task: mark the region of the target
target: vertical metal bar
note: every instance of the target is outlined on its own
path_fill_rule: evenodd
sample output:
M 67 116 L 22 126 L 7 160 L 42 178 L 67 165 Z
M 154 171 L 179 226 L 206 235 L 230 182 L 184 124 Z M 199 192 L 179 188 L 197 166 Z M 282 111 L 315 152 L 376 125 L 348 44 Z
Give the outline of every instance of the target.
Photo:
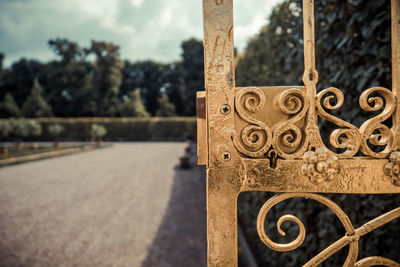
M 234 57 L 233 24 L 233 0 L 203 0 L 204 47 L 205 77 L 205 83 L 207 98 L 207 116 L 209 124 L 208 130 L 209 146 L 209 167 L 219 166 L 224 162 L 220 155 L 226 151 L 232 154 L 235 150 L 231 141 L 231 137 L 234 126 L 234 96 L 235 98 Z M 228 114 L 221 114 L 221 106 L 228 105 L 232 111 Z M 220 147 L 222 143 L 225 147 Z M 216 149 L 219 145 L 220 149 Z
M 318 81 L 318 72 L 316 71 L 315 60 L 315 33 L 314 10 L 314 0 L 303 0 L 303 8 L 304 48 L 304 66 L 305 68 L 303 77 L 303 81 L 306 88 L 306 93 L 310 104 L 309 107 L 309 111 L 307 115 L 307 120 L 306 135 L 309 140 L 313 140 L 310 144 L 310 146 L 316 148 L 323 145 L 319 132 L 316 110 L 316 104 L 314 100 L 316 96 L 316 85 Z
M 396 110 L 393 119 L 393 128 L 400 127 L 400 0 L 391 0 L 391 23 L 392 57 L 392 93 L 396 96 L 397 100 Z
M 304 42 L 304 64 L 305 70 L 303 80 L 304 82 L 312 80 L 312 81 L 317 77 L 313 77 L 310 75 L 314 75 L 316 71 L 315 64 L 315 43 L 314 8 L 314 4 L 313 0 L 303 0 L 303 20 L 304 38 L 303 36 Z
M 316 94 L 316 84 L 318 81 L 318 74 L 316 70 L 315 63 L 315 43 L 314 8 L 314 4 L 313 0 L 303 0 L 303 26 L 304 32 L 303 36 L 304 42 L 304 69 L 303 81 L 307 89 L 307 94 L 309 98 L 310 102 L 310 110 L 312 111 L 316 108 L 313 100 Z
M 237 242 L 237 197 L 240 190 L 240 180 L 237 170 L 240 165 L 240 158 L 234 146 L 231 138 L 234 131 L 234 105 L 235 89 L 234 66 L 233 19 L 233 0 L 203 0 L 204 48 L 206 103 L 207 108 L 208 148 L 207 193 L 207 225 L 208 267 L 219 266 L 237 266 L 237 257 L 238 253 Z M 231 112 L 221 112 L 223 107 Z

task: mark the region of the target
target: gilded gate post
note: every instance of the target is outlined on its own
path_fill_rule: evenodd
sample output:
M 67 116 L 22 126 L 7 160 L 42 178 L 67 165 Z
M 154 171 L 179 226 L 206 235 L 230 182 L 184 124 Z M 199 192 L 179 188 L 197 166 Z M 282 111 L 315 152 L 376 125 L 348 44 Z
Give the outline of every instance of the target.
M 232 0 L 203 0 L 204 48 L 206 102 L 208 123 L 208 143 L 209 149 L 207 177 L 207 227 L 208 249 L 208 266 L 237 266 L 237 228 L 236 201 L 239 189 L 236 177 L 237 167 L 240 163 L 240 159 L 231 141 L 231 135 L 234 130 L 234 98 L 235 92 L 234 61 L 233 26 L 233 5 Z

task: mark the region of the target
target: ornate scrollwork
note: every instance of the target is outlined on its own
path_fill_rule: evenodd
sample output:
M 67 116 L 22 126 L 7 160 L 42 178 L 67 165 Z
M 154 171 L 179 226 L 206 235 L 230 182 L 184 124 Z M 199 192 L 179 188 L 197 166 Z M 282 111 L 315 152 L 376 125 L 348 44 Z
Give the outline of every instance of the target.
M 249 124 L 249 125 L 243 128 L 240 135 L 240 140 L 236 133 L 234 134 L 233 139 L 235 147 L 242 153 L 251 157 L 258 157 L 262 156 L 267 152 L 271 145 L 272 137 L 272 133 L 268 126 L 264 123 L 249 116 L 246 112 L 255 113 L 261 110 L 265 103 L 265 95 L 259 88 L 242 88 L 235 98 L 235 107 L 238 114 L 241 118 Z
M 383 108 L 382 112 L 378 115 L 364 122 L 360 128 L 361 136 L 361 151 L 366 155 L 376 158 L 384 158 L 388 156 L 391 151 L 393 146 L 394 134 L 392 130 L 382 123 L 388 119 L 393 113 L 395 109 L 396 98 L 390 90 L 382 87 L 375 87 L 367 90 L 362 93 L 359 101 L 361 108 L 367 111 L 378 111 Z M 380 147 L 384 147 L 383 151 L 377 152 L 373 151 L 369 144 Z M 371 97 L 372 92 L 381 95 L 376 97 Z
M 288 214 L 280 217 L 277 223 L 277 228 L 280 235 L 285 236 L 285 232 L 281 228 L 282 224 L 287 221 L 291 221 L 297 224 L 300 230 L 296 239 L 288 244 L 283 244 L 277 243 L 271 240 L 266 233 L 264 227 L 267 214 L 277 204 L 285 200 L 299 197 L 312 199 L 327 206 L 338 217 L 346 231 L 346 235 L 322 251 L 303 266 L 317 266 L 344 247 L 349 245 L 349 249 L 347 257 L 343 266 L 372 266 L 378 264 L 386 266 L 400 266 L 397 262 L 381 257 L 374 257 L 366 258 L 357 262 L 358 254 L 358 242 L 361 237 L 394 220 L 400 217 L 400 208 L 395 209 L 380 216 L 363 225 L 357 229 L 355 229 L 346 213 L 336 204 L 327 198 L 321 195 L 309 193 L 284 193 L 275 196 L 268 200 L 261 208 L 257 218 L 257 230 L 260 238 L 263 243 L 273 250 L 281 252 L 285 252 L 294 250 L 300 246 L 304 241 L 306 234 L 306 230 L 304 225 L 298 217 Z
M 344 99 L 343 93 L 339 89 L 331 87 L 323 90 L 317 94 L 317 98 L 316 105 L 318 111 L 318 115 L 322 118 L 342 127 L 333 131 L 330 136 L 330 142 L 332 146 L 338 149 L 345 149 L 344 153 L 336 154 L 339 157 L 351 157 L 355 155 L 358 151 L 361 144 L 361 136 L 357 128 L 353 125 L 330 114 L 326 112 L 324 108 L 331 110 L 338 109 L 343 105 Z M 331 100 L 333 100 L 336 99 L 336 104 L 332 105 Z M 331 94 L 322 101 L 323 98 L 329 93 Z
M 378 111 L 382 109 L 381 113 L 363 123 L 360 129 L 349 123 L 328 113 L 327 110 L 339 109 L 343 105 L 344 99 L 343 93 L 339 89 L 331 87 L 323 90 L 316 95 L 314 99 L 310 99 L 303 90 L 296 88 L 287 89 L 281 93 L 277 102 L 281 111 L 290 116 L 287 120 L 274 126 L 273 132 L 264 122 L 252 118 L 249 114 L 259 112 L 265 104 L 265 96 L 260 88 L 244 88 L 240 90 L 235 99 L 236 112 L 248 125 L 241 130 L 240 136 L 234 136 L 234 144 L 241 153 L 250 157 L 262 157 L 272 146 L 280 157 L 287 159 L 301 158 L 306 152 L 312 148 L 326 147 L 321 138 L 318 126 L 318 116 L 335 124 L 340 128 L 331 131 L 329 143 L 335 148 L 344 151 L 338 154 L 328 149 L 328 153 L 339 158 L 352 158 L 360 149 L 363 154 L 376 158 L 385 158 L 393 151 L 400 148 L 400 126 L 396 124 L 391 129 L 383 123 L 392 116 L 396 108 L 396 98 L 390 90 L 382 87 L 376 87 L 368 89 L 362 93 L 359 101 L 361 108 L 367 111 Z M 376 147 L 382 147 L 381 151 L 376 151 Z M 373 97 L 372 94 L 379 94 Z
M 290 159 L 300 157 L 307 149 L 308 139 L 307 135 L 303 132 L 299 126 L 305 118 L 305 116 L 309 107 L 309 102 L 304 92 L 296 88 L 292 88 L 284 91 L 280 96 L 278 104 L 284 114 L 293 115 L 290 119 L 278 126 L 274 132 L 273 141 L 273 145 L 279 156 Z
M 357 262 L 354 266 L 355 267 L 362 267 L 381 266 L 396 267 L 400 267 L 400 264 L 392 260 L 386 258 L 375 256 L 373 257 L 368 257 L 361 260 Z

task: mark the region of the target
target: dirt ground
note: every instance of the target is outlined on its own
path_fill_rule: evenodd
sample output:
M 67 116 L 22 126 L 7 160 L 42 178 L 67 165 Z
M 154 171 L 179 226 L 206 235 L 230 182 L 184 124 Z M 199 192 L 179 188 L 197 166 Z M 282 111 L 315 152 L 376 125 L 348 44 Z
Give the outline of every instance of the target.
M 205 185 L 204 170 L 199 166 L 186 171 L 177 167 L 179 156 L 183 154 L 185 144 L 181 143 L 120 143 L 108 148 L 61 157 L 0 168 L 0 266 L 174 266 L 206 266 Z

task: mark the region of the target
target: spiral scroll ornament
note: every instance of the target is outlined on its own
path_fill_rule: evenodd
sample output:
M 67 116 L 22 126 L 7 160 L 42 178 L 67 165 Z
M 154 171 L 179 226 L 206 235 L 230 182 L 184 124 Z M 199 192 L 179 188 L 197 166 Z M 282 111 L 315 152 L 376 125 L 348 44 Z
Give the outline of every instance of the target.
M 361 135 L 358 130 L 355 126 L 326 112 L 325 108 L 331 110 L 338 109 L 343 105 L 344 99 L 344 95 L 339 89 L 331 87 L 323 90 L 317 94 L 317 98 L 316 105 L 318 111 L 318 115 L 322 118 L 331 122 L 339 126 L 340 128 L 333 131 L 330 136 L 330 142 L 332 146 L 338 149 L 343 149 L 346 151 L 335 155 L 341 158 L 352 157 L 357 153 L 360 147 L 361 143 Z M 336 103 L 334 104 L 330 103 L 336 99 Z
M 360 128 L 361 136 L 361 150 L 365 155 L 377 158 L 384 158 L 388 156 L 392 150 L 394 142 L 394 131 L 382 123 L 391 117 L 395 110 L 396 98 L 390 90 L 382 87 L 375 87 L 366 90 L 361 94 L 359 102 L 362 109 L 366 111 L 378 111 L 383 109 L 380 114 L 368 120 L 362 124 Z M 383 150 L 379 152 L 374 151 L 370 146 L 371 145 L 383 148 Z M 380 96 L 371 97 L 372 93 L 378 94 Z
M 279 156 L 289 159 L 300 157 L 307 150 L 308 138 L 304 131 L 301 129 L 301 125 L 305 123 L 306 114 L 309 107 L 309 102 L 304 92 L 296 88 L 292 88 L 287 90 L 286 90 L 280 95 L 279 102 L 279 106 L 282 112 L 292 116 L 291 118 L 277 127 L 277 128 L 274 132 L 273 141 L 273 145 Z
M 245 155 L 252 157 L 258 157 L 262 156 L 267 152 L 271 145 L 272 137 L 271 131 L 266 124 L 249 116 L 248 113 L 255 113 L 261 110 L 265 103 L 265 95 L 259 88 L 242 88 L 235 98 L 235 106 L 237 113 L 240 117 L 240 118 L 250 124 L 243 128 L 241 132 L 240 137 L 235 133 L 233 137 L 233 141 L 236 149 Z
M 305 267 L 317 266 L 334 254 L 349 244 L 348 254 L 343 266 L 349 267 L 372 266 L 379 264 L 385 266 L 400 266 L 397 262 L 381 257 L 371 257 L 363 259 L 357 262 L 359 250 L 359 239 L 363 236 L 396 219 L 400 217 L 400 208 L 397 208 L 382 215 L 366 223 L 359 228 L 355 229 L 346 213 L 335 203 L 329 199 L 321 195 L 309 193 L 284 193 L 275 196 L 268 200 L 261 208 L 257 218 L 257 231 L 261 241 L 271 249 L 280 252 L 285 252 L 294 250 L 301 246 L 304 241 L 306 234 L 306 230 L 304 225 L 299 218 L 293 215 L 287 214 L 279 218 L 277 225 L 277 230 L 280 235 L 285 236 L 285 232 L 281 228 L 282 224 L 287 221 L 293 221 L 299 228 L 299 233 L 295 240 L 286 244 L 276 243 L 269 238 L 265 231 L 265 223 L 268 212 L 276 205 L 286 200 L 299 197 L 301 198 L 312 199 L 328 207 L 338 218 L 346 231 L 346 235 L 326 248 L 304 265 Z

